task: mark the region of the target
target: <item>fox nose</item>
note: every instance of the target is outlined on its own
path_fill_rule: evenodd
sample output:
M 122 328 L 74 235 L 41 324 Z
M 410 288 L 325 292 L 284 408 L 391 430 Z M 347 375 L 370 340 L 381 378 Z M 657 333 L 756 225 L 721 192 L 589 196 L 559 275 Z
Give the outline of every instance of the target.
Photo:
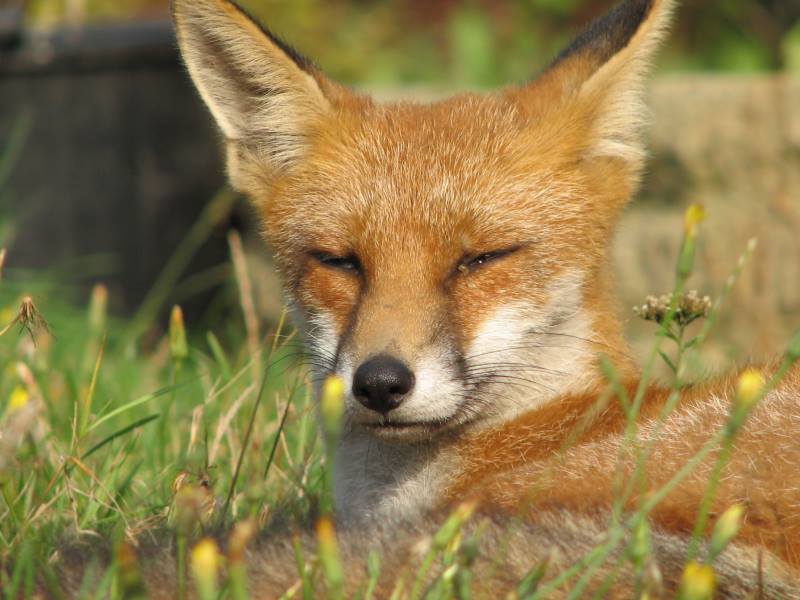
M 356 371 L 353 380 L 353 394 L 364 406 L 379 413 L 386 414 L 399 406 L 414 386 L 415 376 L 403 362 L 391 356 L 385 354 L 376 356 L 362 363 Z

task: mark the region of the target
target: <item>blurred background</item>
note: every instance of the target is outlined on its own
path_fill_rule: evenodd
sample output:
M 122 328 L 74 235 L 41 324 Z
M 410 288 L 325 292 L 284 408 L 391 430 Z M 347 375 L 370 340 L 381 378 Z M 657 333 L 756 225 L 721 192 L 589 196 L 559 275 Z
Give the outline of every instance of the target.
M 0 307 L 14 304 L 16 291 L 33 289 L 44 302 L 84 302 L 93 283 L 107 284 L 113 310 L 145 328 L 174 302 L 182 303 L 196 328 L 217 329 L 228 319 L 240 319 L 228 235 L 231 228 L 243 232 L 261 319 L 277 320 L 282 297 L 266 251 L 257 239 L 247 205 L 226 192 L 216 133 L 178 61 L 165 0 L 0 0 L 0 247 L 8 247 L 5 288 L 0 289 Z M 743 273 L 706 355 L 714 366 L 774 355 L 800 322 L 800 0 L 685 0 L 680 8 L 675 32 L 661 57 L 651 93 L 654 121 L 651 136 L 652 159 L 641 193 L 623 218 L 614 254 L 620 284 L 621 308 L 637 350 L 651 339 L 652 325 L 637 321 L 629 307 L 671 288 L 683 210 L 691 202 L 703 203 L 709 211 L 692 288 L 717 297 L 751 237 L 758 237 L 759 247 Z M 335 78 L 387 97 L 433 98 L 463 88 L 491 88 L 532 78 L 588 22 L 613 4 L 602 0 L 248 0 L 241 3 Z

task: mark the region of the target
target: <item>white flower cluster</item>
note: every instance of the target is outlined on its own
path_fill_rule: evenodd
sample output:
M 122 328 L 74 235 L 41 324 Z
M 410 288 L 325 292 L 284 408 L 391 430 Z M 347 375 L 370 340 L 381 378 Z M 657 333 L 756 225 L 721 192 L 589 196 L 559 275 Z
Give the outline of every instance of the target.
M 709 296 L 700 296 L 697 291 L 693 290 L 684 294 L 678 301 L 675 308 L 674 322 L 680 326 L 685 326 L 697 319 L 708 316 L 712 306 L 712 302 Z M 647 296 L 644 304 L 633 308 L 636 315 L 646 320 L 662 323 L 669 313 L 673 300 L 672 293 L 659 296 Z

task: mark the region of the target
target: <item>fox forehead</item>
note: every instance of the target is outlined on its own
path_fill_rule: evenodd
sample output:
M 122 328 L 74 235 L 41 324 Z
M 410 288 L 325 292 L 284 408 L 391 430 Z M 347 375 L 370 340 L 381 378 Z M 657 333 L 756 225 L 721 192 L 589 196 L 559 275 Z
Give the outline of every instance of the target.
M 580 179 L 558 152 L 547 147 L 515 105 L 500 95 L 480 97 L 468 95 L 429 105 L 405 104 L 376 105 L 371 103 L 338 111 L 335 123 L 322 125 L 303 163 L 273 186 L 260 204 L 270 238 L 280 247 L 287 243 L 339 253 L 355 252 L 362 243 L 370 241 L 370 259 L 401 249 L 425 253 L 488 251 L 534 241 L 551 230 L 587 218 L 577 201 L 582 191 Z
M 362 107 L 357 115 L 339 113 L 335 126 L 325 127 L 303 161 L 261 204 L 269 238 L 278 256 L 290 292 L 301 308 L 328 315 L 333 333 L 348 333 L 370 347 L 392 342 L 397 333 L 391 324 L 401 328 L 408 344 L 423 344 L 441 330 L 464 352 L 479 333 L 481 327 L 506 302 L 526 303 L 531 309 L 548 304 L 551 286 L 566 272 L 584 272 L 589 251 L 564 232 L 588 229 L 593 219 L 583 205 L 583 187 L 578 174 L 555 153 L 537 149 L 531 125 L 512 103 L 497 95 L 486 98 L 467 96 L 431 105 L 400 104 Z M 309 254 L 315 251 L 357 257 L 363 268 L 363 283 L 319 265 Z M 514 249 L 514 255 L 466 278 L 456 271 L 460 260 L 488 252 Z M 503 326 L 514 327 L 517 320 L 504 319 Z

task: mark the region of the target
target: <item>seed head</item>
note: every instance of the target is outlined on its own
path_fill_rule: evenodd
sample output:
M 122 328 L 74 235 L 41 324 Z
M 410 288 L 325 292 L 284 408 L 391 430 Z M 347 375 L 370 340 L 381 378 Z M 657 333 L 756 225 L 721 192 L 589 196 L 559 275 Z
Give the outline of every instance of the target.
M 713 304 L 709 296 L 700 296 L 696 290 L 691 290 L 683 295 L 677 302 L 673 319 L 676 324 L 684 327 L 698 319 L 707 317 L 710 313 Z M 647 296 L 644 304 L 633 308 L 635 314 L 644 320 L 653 321 L 660 324 L 667 318 L 673 299 L 672 293 L 659 296 Z
M 198 483 L 197 477 L 187 472 L 182 472 L 177 476 L 172 485 L 174 496 L 170 515 L 173 523 L 182 533 L 189 533 L 201 524 L 206 523 L 212 518 L 217 508 L 217 501 L 207 479 L 201 477 Z
M 17 314 L 10 323 L 0 330 L 0 337 L 14 326 L 19 324 L 23 330 L 27 331 L 35 345 L 36 337 L 42 330 L 52 335 L 49 325 L 37 308 L 30 296 L 25 296 L 22 300 Z

